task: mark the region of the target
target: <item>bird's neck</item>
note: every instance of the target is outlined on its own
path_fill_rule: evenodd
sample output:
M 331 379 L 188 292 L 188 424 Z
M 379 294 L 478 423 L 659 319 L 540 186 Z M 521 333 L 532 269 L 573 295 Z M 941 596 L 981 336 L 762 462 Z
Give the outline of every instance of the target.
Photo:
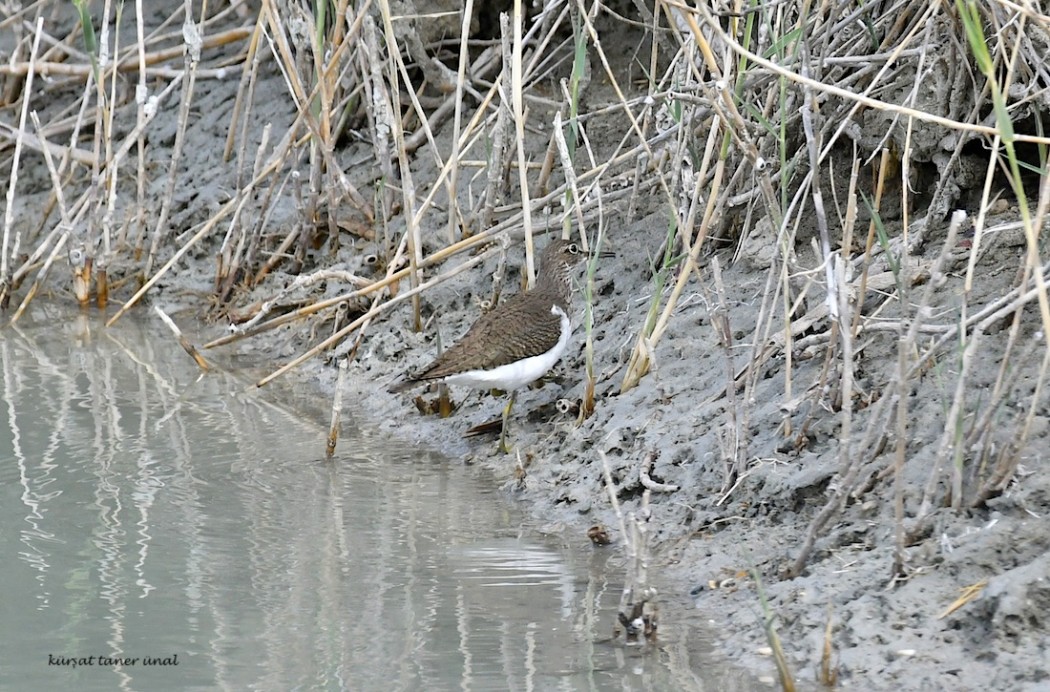
M 561 272 L 543 273 L 539 276 L 535 291 L 544 293 L 551 296 L 559 306 L 565 309 L 571 303 L 571 276 L 566 270 Z

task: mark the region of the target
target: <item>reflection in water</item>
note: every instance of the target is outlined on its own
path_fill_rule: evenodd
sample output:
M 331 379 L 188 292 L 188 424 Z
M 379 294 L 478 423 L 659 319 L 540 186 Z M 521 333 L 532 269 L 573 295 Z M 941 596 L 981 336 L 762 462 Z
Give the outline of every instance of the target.
M 695 629 L 664 614 L 662 646 L 648 653 L 606 642 L 619 595 L 603 564 L 610 551 L 594 551 L 584 540 L 568 548 L 521 536 L 521 518 L 463 466 L 414 450 L 398 451 L 362 432 L 342 439 L 335 463 L 324 462 L 324 419 L 269 402 L 241 381 L 222 372 L 200 376 L 189 359 L 162 331 L 126 320 L 106 331 L 94 317 L 37 311 L 33 322 L 0 329 L 0 388 L 8 422 L 0 428 L 3 543 L 0 689 L 308 689 L 391 690 L 750 689 L 749 681 L 709 665 Z

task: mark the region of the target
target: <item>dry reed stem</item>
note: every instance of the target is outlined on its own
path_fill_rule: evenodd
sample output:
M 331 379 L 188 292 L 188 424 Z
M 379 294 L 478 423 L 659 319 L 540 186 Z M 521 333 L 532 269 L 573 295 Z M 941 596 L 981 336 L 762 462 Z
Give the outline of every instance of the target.
M 857 197 L 857 188 L 861 162 L 855 145 L 853 151 L 853 159 L 848 187 L 846 216 L 843 226 L 843 236 L 840 261 L 836 266 L 841 289 L 838 294 L 839 303 L 838 320 L 833 326 L 840 340 L 842 371 L 840 385 L 841 399 L 839 436 L 838 443 L 840 447 L 839 460 L 840 468 L 847 468 L 853 440 L 853 399 L 855 379 L 856 338 L 857 334 L 853 327 L 857 315 L 860 315 L 865 295 L 859 294 L 853 304 L 856 311 L 855 315 L 850 316 L 850 304 L 849 285 L 846 280 L 846 269 L 853 244 L 853 238 L 858 210 Z
M 284 24 L 271 1 L 264 4 L 264 11 L 275 45 L 271 43 L 277 63 L 297 109 L 297 117 L 276 149 L 286 151 L 285 142 L 294 138 L 300 123 L 305 124 L 315 141 L 325 142 L 321 125 L 311 114 L 309 104 L 320 94 L 321 84 L 317 82 L 308 95 L 296 70 L 296 60 L 284 32 Z M 329 150 L 322 147 L 320 152 L 330 173 L 334 176 L 342 191 L 358 209 L 362 210 L 370 222 L 374 217 L 370 206 L 349 180 Z M 350 44 L 349 40 L 360 27 L 359 16 L 341 45 L 337 47 L 325 71 L 323 79 L 331 79 L 338 64 L 338 58 Z M 370 4 L 370 0 L 366 0 L 366 6 Z M 376 59 L 375 64 L 382 64 Z
M 137 73 L 142 77 L 149 76 L 163 78 L 170 78 L 182 71 L 174 69 L 151 69 L 149 67 L 184 56 L 184 46 L 140 54 L 141 58 L 134 62 L 128 59 L 112 64 L 101 73 L 104 78 L 111 78 L 113 73 Z M 38 62 L 35 66 L 35 73 L 46 76 L 72 76 L 86 78 L 92 77 L 92 67 L 88 64 L 74 64 L 63 62 Z M 252 30 L 244 28 L 234 28 L 203 38 L 202 49 L 209 49 L 239 42 L 252 35 Z M 0 75 L 19 76 L 27 76 L 31 65 L 27 62 L 0 64 Z M 199 76 L 215 79 L 225 79 L 229 77 L 229 67 L 202 70 Z
M 861 270 L 860 287 L 858 295 L 858 304 L 862 304 L 864 298 L 867 294 L 868 273 L 870 266 L 870 259 L 876 243 L 876 220 L 874 216 L 881 208 L 882 199 L 886 185 L 886 177 L 890 169 L 890 153 L 889 149 L 883 149 L 879 166 L 876 187 L 872 209 L 873 215 L 870 221 L 863 255 L 855 261 L 861 262 Z M 856 340 L 859 323 L 861 316 L 861 311 L 857 310 L 854 314 L 850 329 L 851 336 Z
M 724 503 L 745 471 L 748 452 L 747 442 L 749 435 L 744 425 L 744 419 L 733 382 L 733 339 L 729 316 L 729 308 L 719 258 L 715 255 L 711 261 L 711 272 L 715 288 L 715 303 L 710 309 L 710 321 L 718 337 L 722 349 L 726 372 L 726 425 L 720 436 L 723 458 L 724 475 L 722 486 L 716 506 Z
M 202 371 L 209 371 L 211 367 L 199 352 L 196 347 L 182 332 L 174 322 L 160 307 L 155 305 L 154 311 L 171 331 L 176 337 L 180 345 L 183 349 L 195 362 Z
M 723 162 L 719 161 L 715 167 L 715 178 L 710 189 L 704 216 L 701 222 L 697 237 L 685 258 L 685 266 L 679 274 L 668 300 L 650 335 L 645 335 L 648 343 L 643 346 L 641 340 L 632 355 L 625 376 L 620 388 L 621 393 L 625 392 L 637 385 L 640 380 L 648 371 L 651 361 L 648 355 L 659 341 L 666 329 L 686 284 L 696 267 L 696 261 L 702 248 L 714 214 L 724 170 Z
M 115 162 L 112 167 L 107 167 L 105 180 L 106 192 L 104 200 L 99 199 L 99 205 L 105 204 L 105 209 L 101 216 L 101 247 L 95 242 L 96 254 L 92 266 L 95 272 L 96 304 L 99 310 L 105 310 L 108 302 L 108 267 L 113 255 L 113 224 L 117 203 L 116 193 L 121 162 Z M 115 130 L 116 105 L 118 101 L 118 75 L 116 71 L 111 71 L 109 96 L 98 104 L 100 120 L 104 125 L 104 160 L 110 160 L 112 156 L 113 139 L 112 134 Z M 123 16 L 123 3 L 119 3 L 114 20 L 114 25 L 120 27 Z M 113 40 L 113 54 L 120 54 L 119 32 L 115 32 Z M 103 28 L 102 41 L 104 45 L 108 29 L 108 25 Z M 104 87 L 105 77 L 99 80 L 100 91 Z M 101 121 L 102 109 L 105 114 L 105 120 Z
M 471 223 L 471 231 L 475 231 L 475 226 L 486 228 L 491 225 L 497 199 L 502 199 L 506 196 L 510 162 L 509 158 L 510 124 L 512 119 L 511 106 L 504 86 L 510 83 L 508 72 L 512 59 L 509 17 L 506 13 L 500 13 L 502 67 L 489 92 L 490 96 L 498 91 L 500 98 L 496 107 L 495 123 L 491 136 L 492 142 L 488 161 L 483 164 L 486 169 L 487 176 L 485 188 L 480 201 L 480 212 L 475 212 L 478 223 Z
M 582 210 L 577 202 L 581 197 L 577 179 L 564 135 L 562 118 L 560 112 L 555 112 L 552 135 L 558 152 L 565 183 L 566 190 L 571 196 L 564 213 L 566 220 L 563 226 L 563 238 L 569 239 L 568 217 L 571 213 L 575 216 L 578 234 L 581 241 L 583 253 L 589 252 L 586 228 L 586 223 L 583 217 Z M 599 188 L 599 199 L 601 197 Z
M 10 177 L 6 194 L 6 200 L 0 261 L 0 309 L 6 309 L 10 299 L 12 273 L 8 258 L 17 256 L 21 241 L 21 234 L 16 232 L 12 243 L 11 239 L 11 226 L 13 222 L 15 196 L 24 135 L 34 76 L 34 70 L 30 69 L 23 92 L 22 106 L 20 110 L 18 135 L 16 137 Z M 31 68 L 34 64 L 39 47 L 43 23 L 43 17 L 38 17 L 30 55 Z
M 998 128 L 958 121 L 865 96 L 834 85 L 819 82 L 786 69 L 746 49 L 722 29 L 717 19 L 704 6 L 690 7 L 680 4 L 674 0 L 661 0 L 666 4 L 689 13 L 702 14 L 709 29 L 739 56 L 748 60 L 792 81 L 809 87 L 821 93 L 834 95 L 842 99 L 879 110 L 896 113 L 955 130 L 993 136 L 999 132 Z M 1014 134 L 1016 141 L 1046 145 L 1050 145 L 1050 137 L 1020 134 Z
M 383 303 L 374 302 L 372 308 L 366 313 L 299 356 L 257 382 L 256 386 L 261 387 L 298 366 L 324 350 L 332 346 L 363 325 L 367 325 L 372 319 L 386 310 L 410 298 L 415 299 L 424 290 L 478 264 L 488 256 L 486 252 L 471 259 L 445 274 L 425 282 L 407 291 L 399 293 Z M 393 282 L 393 274 L 387 276 L 383 283 L 388 284 Z M 217 340 L 205 346 L 219 345 Z
M 471 146 L 468 142 L 480 125 L 486 110 L 498 91 L 499 78 L 482 100 L 470 122 L 461 134 L 458 143 L 461 151 L 465 154 Z M 419 205 L 415 217 L 415 223 L 421 223 L 424 215 L 431 207 L 442 184 L 450 173 L 454 165 L 462 165 L 462 161 L 450 157 L 440 171 L 428 194 Z M 473 70 L 485 70 L 485 63 L 480 59 L 473 65 Z M 479 130 L 477 136 L 481 135 Z
M 492 293 L 487 306 L 483 306 L 483 310 L 488 311 L 495 307 L 499 304 L 501 292 L 506 275 L 505 267 L 506 269 L 507 250 L 510 245 L 510 239 L 509 235 L 505 234 L 499 237 L 500 243 L 496 267 L 492 275 Z
M 763 616 L 762 621 L 763 630 L 770 648 L 774 661 L 781 687 L 784 692 L 795 692 L 794 678 L 790 670 L 781 640 L 775 626 L 776 616 L 769 604 L 757 569 L 752 568 L 751 572 L 755 583 Z
M 47 275 L 54 260 L 67 241 L 73 223 L 65 201 L 62 183 L 49 149 L 45 147 L 43 151 L 46 166 L 49 173 L 60 214 L 61 221 L 36 248 L 23 265 L 22 270 L 27 271 L 37 261 L 51 243 L 52 238 L 58 235 L 58 239 L 55 243 L 22 301 L 12 316 L 9 325 L 17 322 L 36 294 L 41 283 Z M 30 115 L 38 134 L 42 130 L 38 115 L 34 110 Z M 14 278 L 15 284 L 20 280 L 16 274 Z
M 523 48 L 522 33 L 522 25 L 525 18 L 521 0 L 514 0 L 512 19 L 513 37 L 512 44 L 511 81 L 510 88 L 511 94 L 512 118 L 514 126 L 519 178 L 519 193 L 523 215 L 523 224 L 525 232 L 525 272 L 527 288 L 535 284 L 536 276 L 530 196 L 527 174 L 526 153 L 524 134 L 525 130 L 525 112 L 523 100 L 522 52 Z
M 908 391 L 910 383 L 906 375 L 908 357 L 913 344 L 908 344 L 902 336 L 898 341 L 896 383 L 896 442 L 892 464 L 893 474 L 894 553 L 891 573 L 893 577 L 904 576 L 906 538 L 905 523 L 904 482 L 903 475 L 908 439 L 906 434 L 908 426 Z
M 584 281 L 585 306 L 584 315 L 584 331 L 585 335 L 584 356 L 586 378 L 584 392 L 579 408 L 579 414 L 576 421 L 577 426 L 582 425 L 584 421 L 592 415 L 595 409 L 595 390 L 597 379 L 595 372 L 594 333 L 594 296 L 595 292 L 594 277 L 604 242 L 606 222 L 599 207 L 599 216 L 593 254 L 587 265 Z M 581 231 L 581 236 L 586 239 L 586 235 Z
M 621 109 L 630 129 L 638 137 L 639 145 L 646 153 L 649 159 L 653 160 L 657 159 L 649 145 L 648 140 L 638 123 L 625 96 L 617 78 L 617 73 L 611 67 L 589 13 L 585 11 L 581 0 L 575 0 L 580 10 L 580 14 L 591 41 L 603 67 L 609 84 L 613 89 L 618 100 L 617 104 Z M 667 183 L 661 172 L 657 170 L 655 175 L 656 180 L 667 199 L 668 203 L 673 203 L 673 196 Z
M 467 0 L 461 15 L 459 58 L 457 69 L 457 77 L 454 95 L 454 108 L 452 142 L 452 148 L 449 158 L 451 162 L 448 187 L 450 200 L 449 201 L 447 236 L 449 244 L 455 242 L 455 231 L 458 226 L 461 230 L 467 226 L 458 202 L 458 180 L 461 152 L 459 140 L 461 132 L 463 92 L 466 81 L 466 71 L 469 56 L 468 41 L 471 18 L 473 14 L 474 0 Z
M 136 175 L 136 196 L 135 215 L 136 239 L 134 244 L 137 258 L 140 243 L 146 231 L 146 196 L 147 182 L 146 145 L 144 125 L 147 119 L 146 106 L 148 102 L 148 89 L 146 81 L 146 44 L 142 0 L 136 0 L 135 5 L 136 45 L 139 71 L 135 94 L 136 112 L 136 125 L 139 131 L 136 141 L 137 160 Z M 126 240 L 122 236 L 121 244 Z
M 42 151 L 46 146 L 53 155 L 64 154 L 80 164 L 90 166 L 95 159 L 94 154 L 74 146 L 66 147 L 46 142 L 39 137 L 27 133 L 20 135 L 20 131 L 10 127 L 5 123 L 0 123 L 0 137 L 13 141 L 21 139 L 22 145 L 35 151 Z
M 975 583 L 961 589 L 961 595 L 940 613 L 936 616 L 938 620 L 943 619 L 955 612 L 980 596 L 983 590 L 988 585 L 988 579 L 984 578 Z
M 167 183 L 157 220 L 154 226 L 150 248 L 143 270 L 143 275 L 148 275 L 151 271 L 161 244 L 168 235 L 167 222 L 174 199 L 175 186 L 178 180 L 178 168 L 185 143 L 185 134 L 189 124 L 190 109 L 195 91 L 196 72 L 199 63 L 203 40 L 200 26 L 192 21 L 192 0 L 186 0 L 184 7 L 185 14 L 183 28 L 185 43 L 184 59 L 185 63 L 184 73 L 188 76 L 183 81 L 183 90 L 179 105 L 178 117 L 174 143 L 169 164 Z
M 831 688 L 836 687 L 838 680 L 838 675 L 834 660 L 833 627 L 832 605 L 829 601 L 827 623 L 825 628 L 821 653 L 821 660 L 819 680 L 824 685 Z
M 654 451 L 646 455 L 641 462 L 639 469 L 639 480 L 642 486 L 648 490 L 656 492 L 662 492 L 671 493 L 680 490 L 679 486 L 674 484 L 657 482 L 652 479 L 650 474 L 652 466 L 656 458 L 656 452 Z
M 345 357 L 339 360 L 338 372 L 331 410 L 331 416 L 329 430 L 326 442 L 325 457 L 330 460 L 334 455 L 340 430 L 340 423 L 342 407 L 342 399 L 345 379 L 348 369 L 349 357 Z
M 388 78 L 391 88 L 388 95 L 392 112 L 392 132 L 401 174 L 403 212 L 406 223 L 405 236 L 407 240 L 410 285 L 413 289 L 418 288 L 422 281 L 419 265 L 422 259 L 421 231 L 420 224 L 416 223 L 415 206 L 415 190 L 410 165 L 404 143 L 404 134 L 402 126 L 399 90 L 398 67 L 399 53 L 392 23 L 392 15 L 388 0 L 378 0 L 383 21 L 389 73 Z M 413 330 L 418 332 L 422 330 L 421 304 L 418 292 L 410 292 L 412 299 Z M 413 93 L 411 82 L 407 79 L 407 74 L 402 73 L 405 78 L 406 91 Z
M 241 75 L 230 116 L 230 124 L 223 152 L 223 162 L 229 162 L 237 136 L 240 136 L 241 143 L 234 178 L 234 187 L 240 189 L 244 152 L 247 145 L 247 132 L 250 125 L 250 115 L 254 99 L 254 90 L 263 53 L 259 49 L 264 30 L 265 14 L 259 13 L 250 36 L 246 58 L 242 66 Z M 239 120 L 241 125 L 237 127 Z
M 59 252 L 64 248 L 69 236 L 69 230 L 64 230 L 61 234 L 51 250 L 26 293 L 25 296 L 12 316 L 9 324 L 16 323 L 37 293 L 42 282 L 48 274 L 53 263 Z M 40 249 L 43 250 L 46 246 L 41 244 Z M 56 227 L 56 231 L 61 227 Z
M 109 25 L 111 21 L 111 0 L 105 0 L 102 13 L 103 32 L 97 36 L 97 45 L 93 47 L 98 54 L 89 55 L 93 71 L 91 77 L 86 80 L 83 98 L 87 102 L 93 87 L 95 92 L 94 107 L 91 173 L 92 185 L 89 189 L 88 205 L 91 213 L 86 216 L 86 227 L 74 229 L 75 242 L 70 252 L 70 264 L 73 271 L 72 284 L 74 295 L 81 309 L 86 308 L 90 297 L 92 264 L 97 243 L 97 224 L 100 216 L 101 189 L 112 172 L 107 165 L 106 178 L 102 178 L 101 161 L 108 160 L 113 131 L 111 114 L 114 104 L 110 103 L 105 90 L 106 75 L 101 71 L 100 66 L 106 64 L 109 47 L 107 42 Z M 108 150 L 104 159 L 102 152 L 103 145 Z
M 251 199 L 255 187 L 253 183 L 257 178 L 253 176 L 252 182 L 245 186 L 238 188 L 237 197 L 240 201 L 237 206 L 228 225 L 227 232 L 216 254 L 218 265 L 215 277 L 215 289 L 220 301 L 225 301 L 233 288 L 233 284 L 237 279 L 245 259 L 246 244 L 248 243 L 248 231 L 240 221 L 244 208 Z M 271 124 L 267 123 L 264 127 L 257 150 L 253 172 L 259 172 L 264 164 L 264 157 L 269 145 Z M 259 216 L 260 223 L 255 227 L 252 240 L 256 240 L 262 232 L 262 225 L 266 217 L 265 212 Z M 235 234 L 237 238 L 236 248 L 231 249 L 230 245 Z M 262 209 L 269 210 L 269 206 L 264 204 Z M 265 201 L 271 201 L 269 195 Z

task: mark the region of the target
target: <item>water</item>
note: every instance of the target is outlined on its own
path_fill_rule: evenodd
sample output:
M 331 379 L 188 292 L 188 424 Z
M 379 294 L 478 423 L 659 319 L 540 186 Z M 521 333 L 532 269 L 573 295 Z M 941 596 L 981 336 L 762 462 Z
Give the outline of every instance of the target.
M 203 376 L 157 322 L 126 319 L 106 330 L 96 318 L 46 308 L 0 331 L 0 388 L 6 424 L 0 423 L 0 518 L 3 561 L 0 565 L 0 688 L 16 690 L 247 690 L 624 690 L 752 689 L 753 681 L 710 661 L 708 635 L 685 602 L 664 603 L 659 647 L 627 648 L 608 638 L 621 591 L 611 549 L 595 550 L 579 534 L 555 541 L 532 532 L 512 504 L 475 472 L 441 456 L 404 448 L 363 431 L 342 438 L 334 464 L 323 461 L 323 418 L 249 387 L 244 378 L 218 371 Z

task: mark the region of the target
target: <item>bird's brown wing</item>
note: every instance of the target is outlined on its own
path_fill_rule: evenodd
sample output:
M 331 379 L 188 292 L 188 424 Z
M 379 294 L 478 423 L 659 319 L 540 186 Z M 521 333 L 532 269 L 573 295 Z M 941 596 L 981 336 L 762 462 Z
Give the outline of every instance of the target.
M 520 359 L 539 355 L 549 350 L 559 340 L 561 325 L 560 316 L 550 312 L 555 300 L 538 300 L 539 296 L 522 292 L 513 296 L 494 310 L 480 317 L 457 343 L 446 350 L 428 367 L 411 378 L 416 381 L 438 379 L 470 369 L 491 369 Z

